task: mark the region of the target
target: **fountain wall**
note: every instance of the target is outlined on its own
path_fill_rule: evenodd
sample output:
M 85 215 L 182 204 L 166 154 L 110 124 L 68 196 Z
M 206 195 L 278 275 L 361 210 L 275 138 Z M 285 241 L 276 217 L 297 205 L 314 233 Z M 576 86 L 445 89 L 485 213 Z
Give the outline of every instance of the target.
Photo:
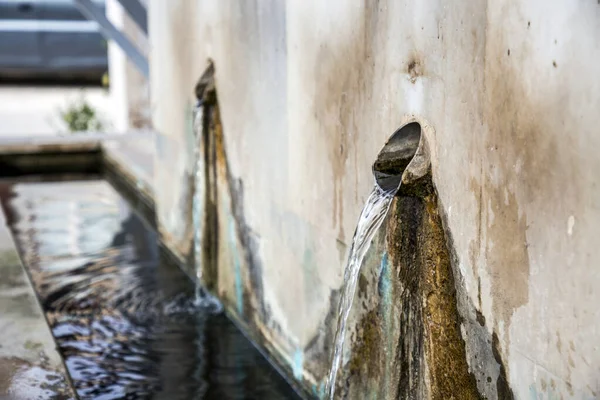
M 592 399 L 599 395 L 597 342 L 600 319 L 595 288 L 600 281 L 596 251 L 600 160 L 597 156 L 600 88 L 595 60 L 600 60 L 600 6 L 594 2 L 555 2 L 551 8 L 543 1 L 470 2 L 452 5 L 435 1 L 321 2 L 292 1 L 228 2 L 194 0 L 152 1 L 150 9 L 152 120 L 158 131 L 155 188 L 159 231 L 163 240 L 222 301 L 231 315 L 305 392 L 324 396 L 343 270 L 357 219 L 373 184 L 371 166 L 381 146 L 402 123 L 412 118 L 426 123 L 431 162 L 429 180 L 400 194 L 366 258 L 349 323 L 344 368 L 337 384 L 353 398 L 451 398 L 442 378 L 451 369 L 459 370 L 453 382 L 466 390 L 455 397 Z M 214 61 L 217 101 L 211 107 L 213 123 L 207 132 L 212 153 L 203 157 L 205 174 L 195 181 L 194 87 L 210 59 Z M 194 255 L 194 240 L 213 249 L 214 266 Z

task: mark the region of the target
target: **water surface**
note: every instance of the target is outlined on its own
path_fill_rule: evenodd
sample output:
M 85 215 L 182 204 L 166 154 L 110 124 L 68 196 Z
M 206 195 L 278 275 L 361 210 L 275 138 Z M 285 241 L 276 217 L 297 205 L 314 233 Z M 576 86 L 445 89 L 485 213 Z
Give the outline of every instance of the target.
M 197 301 L 193 284 L 179 269 L 164 260 L 156 244 L 156 234 L 147 227 L 108 184 L 102 181 L 79 181 L 50 183 L 0 184 L 0 198 L 14 236 L 78 394 L 83 399 L 299 399 L 281 377 L 219 310 L 214 302 Z

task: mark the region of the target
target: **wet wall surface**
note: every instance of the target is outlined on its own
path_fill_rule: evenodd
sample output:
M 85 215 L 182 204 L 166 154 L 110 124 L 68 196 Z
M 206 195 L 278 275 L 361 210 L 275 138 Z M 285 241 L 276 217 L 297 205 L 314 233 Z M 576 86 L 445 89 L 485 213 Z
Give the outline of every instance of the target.
M 197 297 L 195 287 L 176 266 L 168 264 L 161 255 L 156 243 L 156 234 L 148 229 L 111 187 L 104 181 L 11 184 L 0 184 L 0 199 L 20 253 L 33 282 L 79 397 L 85 399 L 291 399 L 298 398 L 282 378 L 219 310 L 219 304 Z

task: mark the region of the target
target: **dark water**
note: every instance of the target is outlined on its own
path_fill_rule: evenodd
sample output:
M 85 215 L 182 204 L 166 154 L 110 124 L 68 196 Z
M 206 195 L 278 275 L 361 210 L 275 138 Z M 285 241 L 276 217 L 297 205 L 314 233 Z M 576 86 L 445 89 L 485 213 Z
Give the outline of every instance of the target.
M 21 254 L 31 276 L 79 396 L 83 399 L 293 399 L 299 398 L 268 363 L 219 310 L 216 302 L 196 300 L 194 287 L 178 268 L 164 261 L 157 247 L 155 233 L 149 230 L 110 186 L 102 181 L 77 182 L 10 184 L 0 184 L 0 198 Z

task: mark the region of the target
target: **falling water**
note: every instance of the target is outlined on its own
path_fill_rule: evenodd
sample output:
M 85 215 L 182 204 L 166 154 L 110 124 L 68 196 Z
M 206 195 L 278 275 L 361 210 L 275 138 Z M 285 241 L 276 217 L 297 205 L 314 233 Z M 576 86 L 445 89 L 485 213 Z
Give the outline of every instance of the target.
M 368 198 L 360 215 L 353 239 L 351 248 L 344 275 L 344 284 L 342 290 L 342 295 L 338 313 L 338 325 L 335 337 L 334 346 L 334 352 L 328 382 L 328 391 L 330 400 L 334 398 L 336 378 L 340 365 L 345 337 L 345 331 L 347 321 L 354 296 L 358 277 L 361 265 L 375 233 L 381 225 L 389 209 L 393 196 L 393 192 L 386 192 L 376 184 Z
M 195 137 L 194 149 L 193 180 L 192 208 L 193 238 L 193 252 L 195 267 L 196 278 L 195 305 L 204 307 L 218 314 L 223 310 L 222 305 L 218 299 L 207 292 L 201 285 L 203 281 L 202 250 L 202 240 L 204 209 L 204 197 L 205 193 L 202 189 L 205 185 L 204 168 L 205 170 L 202 139 L 203 106 L 199 103 L 195 108 L 193 114 L 193 129 Z
M 203 187 L 203 178 L 202 174 L 204 170 L 203 154 L 201 154 L 202 144 L 202 131 L 203 109 L 202 105 L 197 105 L 194 111 L 193 130 L 195 135 L 194 154 L 193 177 L 193 191 L 192 210 L 193 230 L 194 228 L 193 243 L 194 259 L 196 264 L 201 260 L 202 254 L 201 234 L 202 230 L 203 192 L 202 194 L 199 188 Z M 196 274 L 199 283 L 202 279 L 202 269 L 196 266 Z

